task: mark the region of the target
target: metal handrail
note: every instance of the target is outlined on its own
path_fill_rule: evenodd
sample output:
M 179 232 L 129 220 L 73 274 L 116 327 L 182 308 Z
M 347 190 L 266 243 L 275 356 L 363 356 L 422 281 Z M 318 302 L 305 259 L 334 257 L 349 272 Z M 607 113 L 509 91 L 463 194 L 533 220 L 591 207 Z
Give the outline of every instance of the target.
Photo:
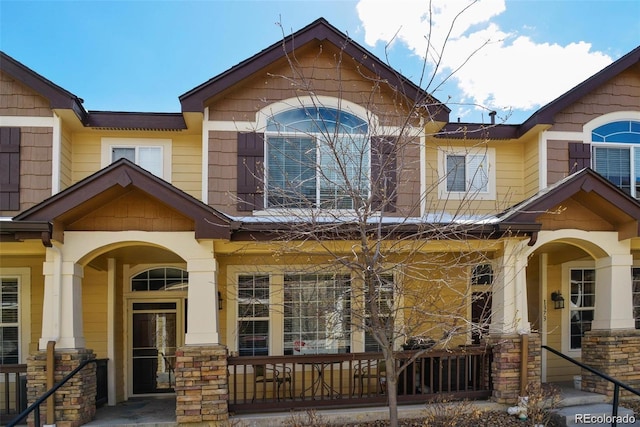
M 35 412 L 34 417 L 34 427 L 40 427 L 40 405 L 45 402 L 47 398 L 48 398 L 64 385 L 68 381 L 76 374 L 90 363 L 97 363 L 100 359 L 83 360 L 79 365 L 59 382 L 46 392 L 32 404 L 6 425 L 9 427 L 13 427 L 15 426 L 32 412 Z
M 580 362 L 552 348 L 545 345 L 542 345 L 541 347 L 566 360 L 610 382 L 614 384 L 614 390 L 611 427 L 617 427 L 617 421 L 619 402 L 620 387 L 640 397 L 640 391 L 633 388 L 612 377 Z

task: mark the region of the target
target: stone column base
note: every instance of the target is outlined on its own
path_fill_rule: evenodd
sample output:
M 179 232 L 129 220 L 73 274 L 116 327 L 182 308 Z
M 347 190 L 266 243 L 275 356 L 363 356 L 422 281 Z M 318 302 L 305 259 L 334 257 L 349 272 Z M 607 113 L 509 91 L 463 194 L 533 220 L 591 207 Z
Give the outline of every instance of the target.
M 492 399 L 499 403 L 506 404 L 516 404 L 520 395 L 521 381 L 521 336 L 517 334 L 491 335 L 486 341 L 492 346 L 493 361 L 491 369 L 493 388 Z M 527 384 L 539 385 L 541 376 L 541 340 L 539 334 L 531 332 L 528 336 L 527 382 Z
M 76 427 L 84 425 L 92 420 L 96 411 L 95 399 L 96 395 L 96 365 L 92 362 L 79 372 L 63 386 L 55 395 L 55 422 L 58 427 Z M 31 354 L 27 361 L 27 400 L 30 405 L 47 391 L 46 382 L 46 351 L 39 351 Z M 86 360 L 95 359 L 95 355 L 92 350 L 84 349 L 64 349 L 55 351 L 55 382 L 57 383 Z M 46 423 L 47 402 L 40 406 L 41 425 Z M 27 421 L 30 426 L 34 425 L 34 416 L 32 412 Z
M 602 330 L 593 330 L 586 333 L 582 340 L 582 363 L 627 384 L 636 389 L 640 388 L 640 330 L 616 330 L 612 331 Z M 582 390 L 612 396 L 615 388 L 613 384 L 585 370 L 582 370 Z M 625 391 L 621 389 L 621 396 L 636 396 Z
M 227 426 L 229 422 L 228 401 L 227 349 L 222 345 L 214 345 L 202 346 L 190 345 L 179 348 L 176 353 L 176 365 L 175 369 L 176 387 L 176 420 L 179 425 L 194 426 Z

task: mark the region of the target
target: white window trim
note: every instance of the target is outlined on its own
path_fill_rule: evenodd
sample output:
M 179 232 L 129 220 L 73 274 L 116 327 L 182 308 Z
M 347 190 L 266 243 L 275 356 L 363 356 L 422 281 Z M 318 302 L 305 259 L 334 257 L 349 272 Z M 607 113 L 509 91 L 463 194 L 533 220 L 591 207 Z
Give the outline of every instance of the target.
M 562 311 L 561 328 L 561 339 L 562 353 L 573 358 L 581 358 L 582 354 L 582 349 L 571 349 L 570 334 L 571 299 L 570 298 L 571 294 L 570 273 L 571 269 L 593 269 L 596 273 L 596 287 L 597 285 L 597 273 L 595 263 L 594 261 L 575 261 L 562 264 L 562 294 L 565 298 L 565 307 Z M 595 300 L 594 305 L 594 311 L 596 302 Z
M 171 162 L 172 156 L 172 139 L 146 138 L 123 138 L 103 137 L 101 140 L 101 168 L 105 168 L 112 163 L 112 148 L 160 147 L 163 161 L 161 178 L 170 183 L 172 174 Z
M 25 363 L 29 353 L 29 344 L 31 341 L 31 269 L 27 267 L 21 268 L 0 268 L 0 276 L 3 278 L 16 278 L 18 281 L 19 293 L 18 297 L 19 311 L 19 319 L 18 330 L 20 343 L 19 344 L 19 363 Z
M 481 293 L 490 294 L 492 299 L 494 289 L 493 282 L 495 278 L 497 268 L 494 262 L 488 260 L 484 262 L 481 262 L 469 267 L 468 272 L 467 285 L 468 283 L 467 302 L 466 306 L 467 310 L 467 318 L 470 323 L 472 318 L 473 294 L 476 293 Z M 490 265 L 492 269 L 493 279 L 492 283 L 487 285 L 480 284 L 474 285 L 472 282 L 474 269 L 481 265 Z M 470 326 L 466 335 L 466 339 L 468 344 L 472 343 L 473 336 L 471 328 Z M 490 317 L 492 313 L 492 307 L 488 307 Z M 490 328 L 490 321 L 489 326 Z
M 438 191 L 440 199 L 461 200 L 496 200 L 496 153 L 495 148 L 477 148 L 453 147 L 452 148 L 443 150 L 438 150 Z M 486 155 L 488 164 L 488 178 L 487 191 L 481 192 L 473 192 L 469 191 L 459 192 L 453 192 L 447 191 L 447 155 L 457 155 L 461 156 L 474 155 Z
M 300 272 L 304 273 L 311 266 L 301 265 L 297 270 L 295 265 L 290 267 L 279 265 L 264 265 L 255 267 L 239 266 L 227 266 L 227 280 L 228 284 L 225 293 L 227 345 L 231 354 L 237 355 L 239 351 L 238 334 L 238 328 L 237 323 L 239 319 L 237 309 L 238 303 L 237 290 L 238 277 L 242 275 L 269 275 L 270 280 L 269 303 L 269 355 L 284 355 L 284 313 L 281 309 L 284 305 L 283 296 L 285 274 Z M 351 338 L 350 347 L 352 353 L 364 352 L 364 329 L 355 325 L 355 320 L 365 316 L 351 314 Z M 402 309 L 404 302 L 402 291 L 394 295 L 394 305 L 393 309 L 396 314 L 396 329 L 400 330 L 404 320 Z M 351 300 L 351 310 L 363 307 L 361 300 Z M 352 276 L 352 288 L 359 287 L 363 289 L 362 282 Z M 394 279 L 394 291 L 398 288 L 399 271 L 392 272 Z M 394 345 L 397 351 L 404 341 L 404 337 L 398 336 Z M 335 274 L 344 274 L 349 272 L 337 270 Z M 312 266 L 316 269 L 320 266 Z

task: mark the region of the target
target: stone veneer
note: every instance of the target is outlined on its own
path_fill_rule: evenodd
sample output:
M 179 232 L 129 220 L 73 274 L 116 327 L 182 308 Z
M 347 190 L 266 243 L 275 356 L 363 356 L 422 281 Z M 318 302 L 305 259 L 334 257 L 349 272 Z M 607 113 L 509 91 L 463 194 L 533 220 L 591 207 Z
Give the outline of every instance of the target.
M 95 415 L 96 407 L 95 403 L 96 391 L 96 363 L 90 363 L 66 383 L 55 395 L 55 419 L 57 427 L 75 427 L 83 425 L 91 421 Z M 46 392 L 46 351 L 38 351 L 30 355 L 27 360 L 27 398 L 29 405 Z M 95 355 L 91 349 L 64 349 L 55 351 L 55 382 L 57 383 L 86 360 L 95 359 Z M 46 423 L 47 402 L 40 406 L 41 425 Z M 33 412 L 28 419 L 29 426 L 34 426 L 34 417 Z
M 196 346 L 191 345 L 179 348 L 176 354 L 175 377 L 176 381 L 176 420 L 179 425 L 200 426 L 227 426 L 229 421 L 228 406 L 227 349 L 224 345 Z
M 492 335 L 487 339 L 492 348 L 493 359 L 491 371 L 493 387 L 493 398 L 496 402 L 506 404 L 515 404 L 520 395 L 521 377 L 521 335 L 511 334 L 513 335 Z M 527 371 L 527 384 L 539 384 L 541 376 L 541 339 L 538 333 L 530 333 L 529 336 Z
M 640 330 L 616 330 L 612 331 L 598 330 L 586 332 L 582 340 L 582 363 L 625 383 L 636 389 L 640 389 Z M 613 396 L 614 384 L 582 369 L 582 390 Z M 621 389 L 621 396 L 633 395 Z

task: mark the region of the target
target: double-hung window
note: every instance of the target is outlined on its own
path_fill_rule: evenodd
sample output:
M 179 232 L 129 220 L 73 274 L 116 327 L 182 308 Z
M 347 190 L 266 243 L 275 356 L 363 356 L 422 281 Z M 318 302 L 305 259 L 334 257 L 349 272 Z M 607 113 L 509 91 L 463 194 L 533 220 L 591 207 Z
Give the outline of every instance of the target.
M 285 355 L 298 354 L 344 353 L 350 352 L 351 332 L 351 281 L 349 275 L 339 274 L 285 273 L 284 278 L 284 351 Z
M 440 153 L 441 163 L 440 197 L 447 198 L 461 199 L 470 197 L 487 200 L 495 199 L 495 149 L 488 148 L 483 150 L 474 149 L 468 150 L 463 149 Z
M 171 179 L 171 163 L 172 141 L 168 139 L 142 138 L 110 138 L 104 137 L 101 142 L 102 158 L 101 163 L 103 168 L 123 158 L 124 158 L 139 166 L 153 174 L 169 182 Z
M 270 305 L 269 292 L 269 275 L 261 274 L 254 275 L 249 274 L 239 276 L 238 281 L 238 348 L 240 356 L 244 356 L 269 355 L 269 309 Z
M 330 107 L 303 107 L 279 112 L 268 119 L 266 131 L 266 207 L 271 208 L 299 208 L 350 209 L 357 207 L 359 198 L 367 197 L 369 191 L 370 171 L 370 145 L 367 122 L 356 115 Z
M 0 364 L 15 364 L 19 363 L 19 350 L 20 346 L 19 337 L 19 283 L 17 278 L 3 277 L 0 282 L 1 286 L 0 291 Z
M 572 268 L 570 271 L 570 319 L 569 323 L 570 329 L 570 350 L 576 350 L 581 349 L 581 342 L 585 332 L 590 331 L 595 311 L 595 270 L 584 268 Z
M 158 146 L 136 146 L 124 147 L 114 146 L 112 149 L 112 163 L 122 158 L 125 158 L 147 170 L 157 176 L 162 176 L 162 147 Z
M 612 122 L 598 127 L 593 130 L 591 135 L 592 145 L 592 168 L 624 191 L 636 198 L 640 198 L 640 122 L 628 120 Z

